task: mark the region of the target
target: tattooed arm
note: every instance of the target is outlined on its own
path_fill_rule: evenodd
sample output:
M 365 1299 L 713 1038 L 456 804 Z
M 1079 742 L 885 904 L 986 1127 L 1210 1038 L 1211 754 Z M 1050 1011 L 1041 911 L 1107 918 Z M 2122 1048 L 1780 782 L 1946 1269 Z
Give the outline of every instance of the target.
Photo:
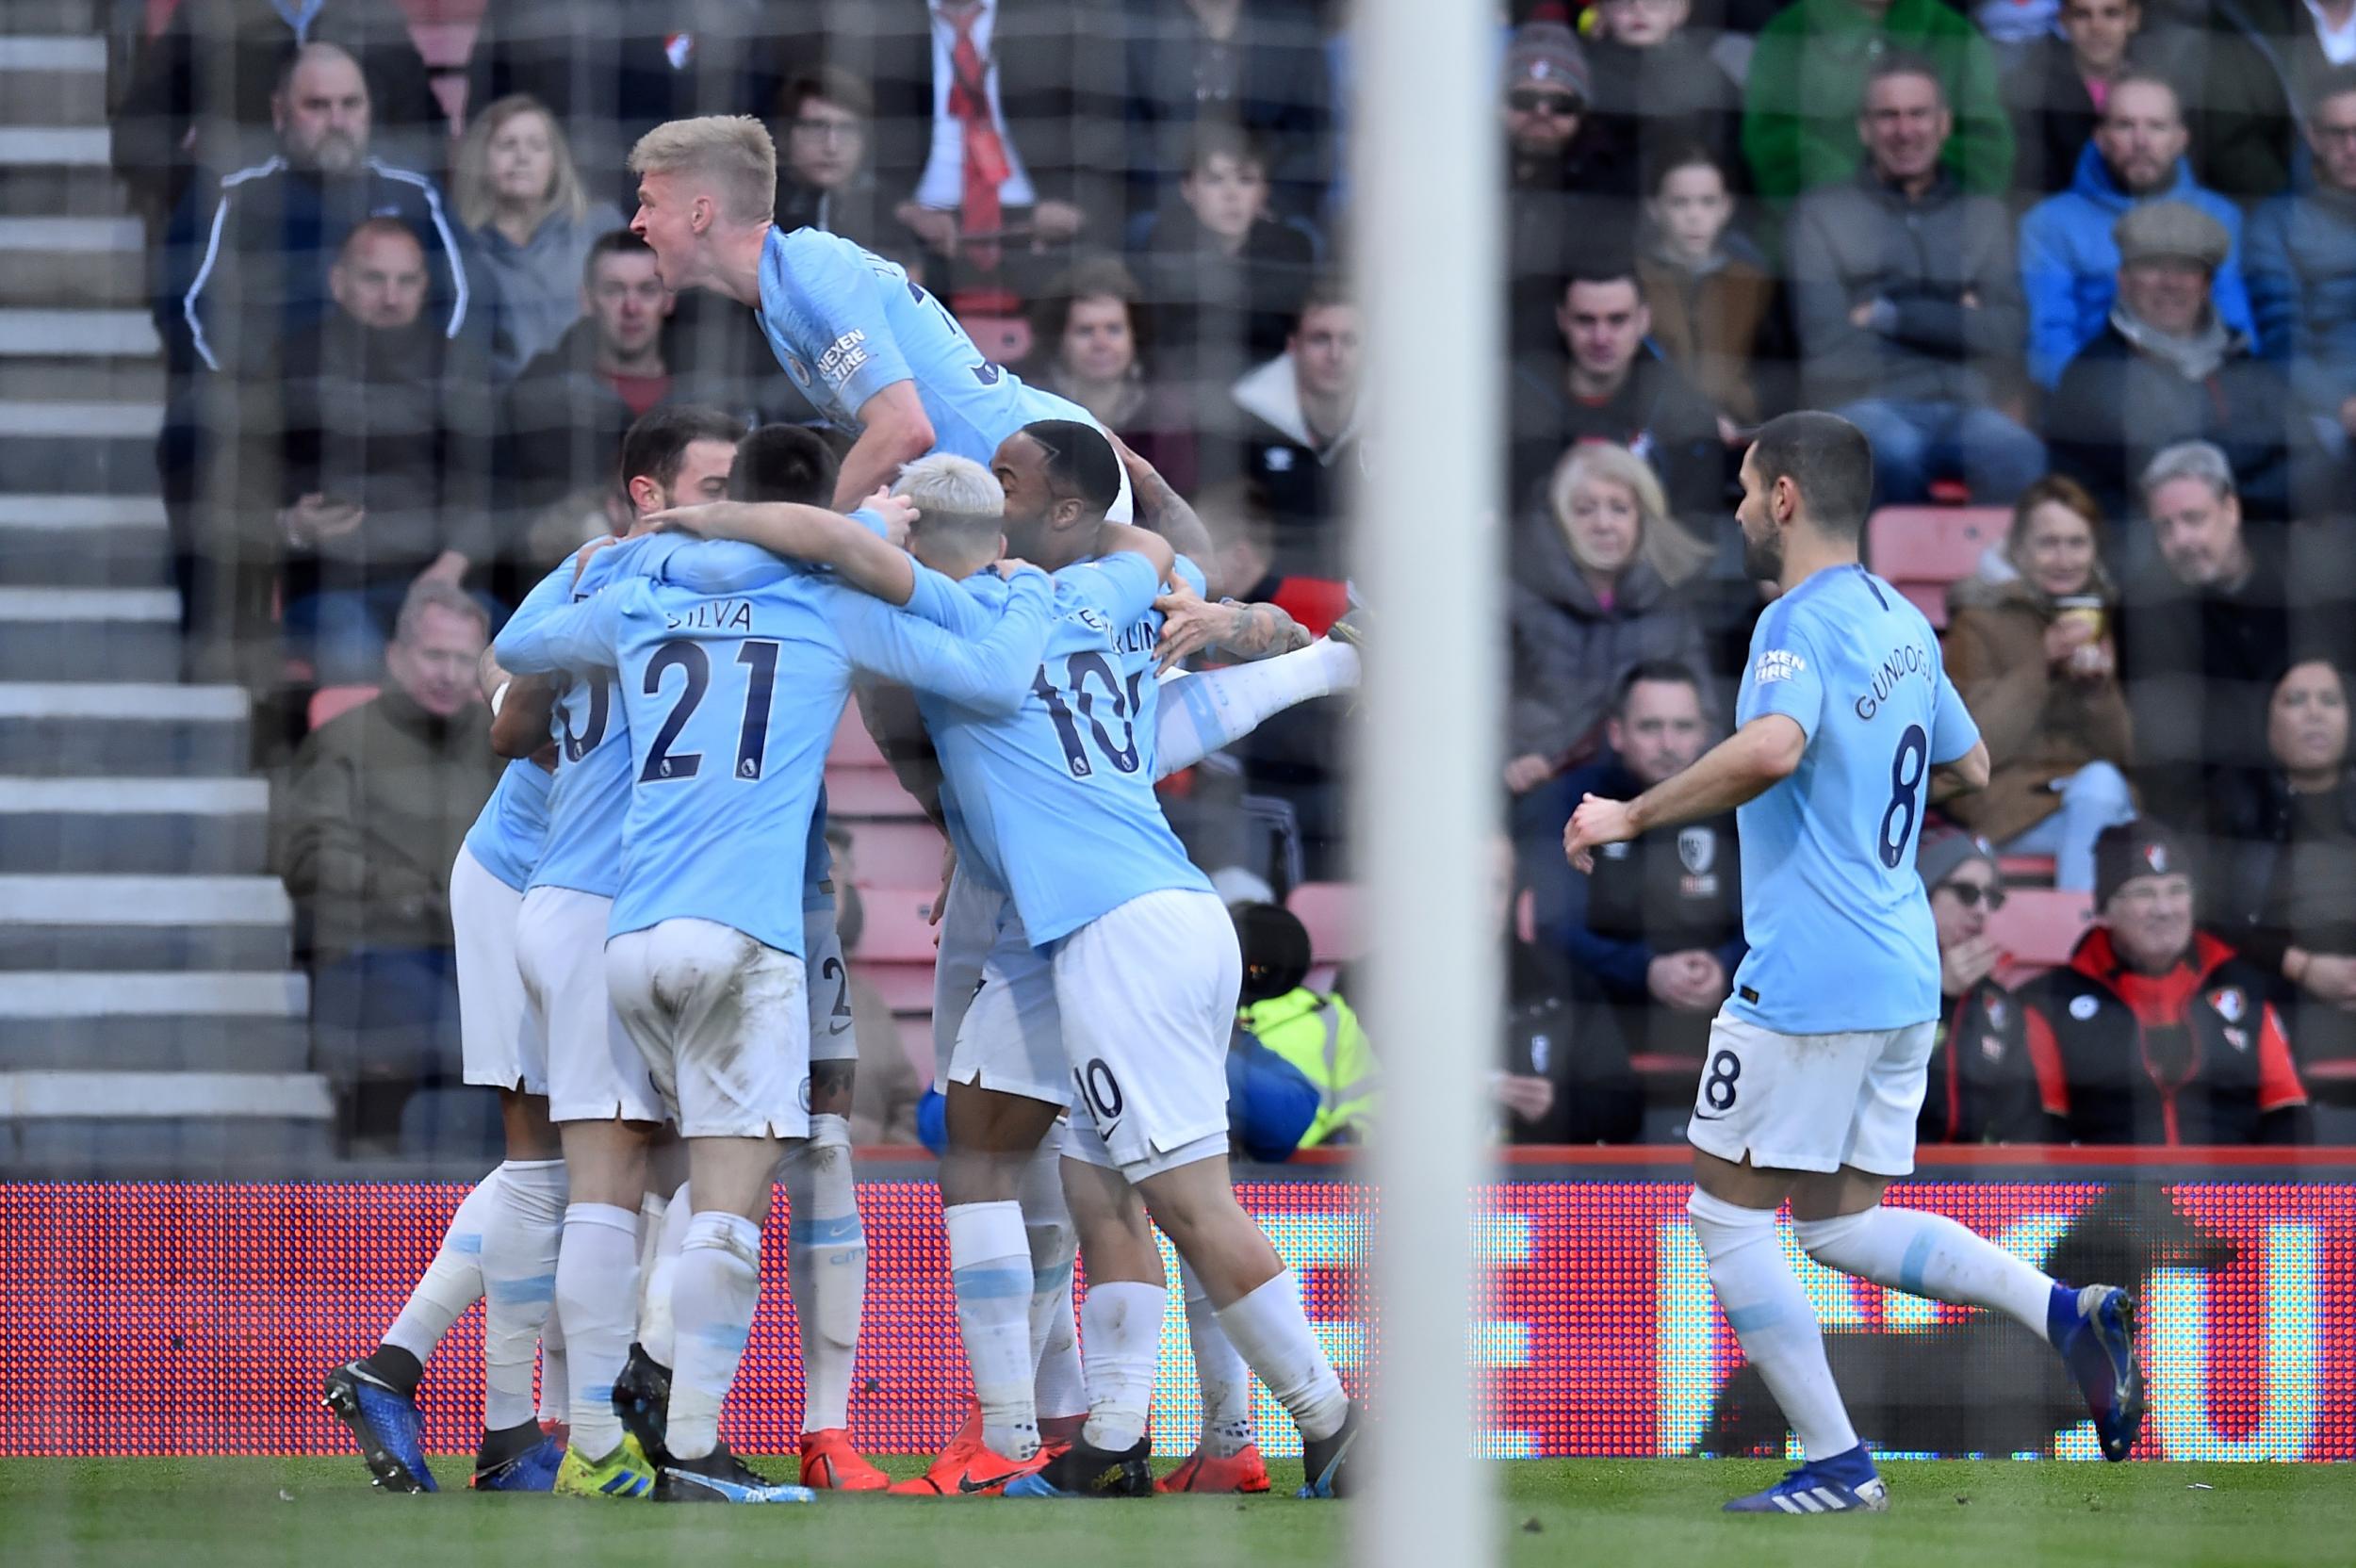
M 1177 554 L 1187 557 L 1207 570 L 1211 567 L 1216 550 L 1207 531 L 1188 502 L 1179 496 L 1152 465 L 1116 437 L 1110 437 L 1131 482 L 1136 523 L 1164 537 Z
M 1157 646 L 1157 672 L 1165 671 L 1192 655 L 1215 646 L 1237 661 L 1254 661 L 1306 647 L 1314 639 L 1283 608 L 1268 603 L 1244 603 L 1228 597 L 1214 605 L 1201 597 L 1183 578 L 1173 578 L 1153 604 L 1166 617 Z

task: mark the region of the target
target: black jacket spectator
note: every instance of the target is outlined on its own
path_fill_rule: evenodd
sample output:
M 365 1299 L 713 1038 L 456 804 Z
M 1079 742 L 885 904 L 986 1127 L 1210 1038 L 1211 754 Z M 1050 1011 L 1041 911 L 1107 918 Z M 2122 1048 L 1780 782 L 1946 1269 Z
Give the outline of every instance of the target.
M 1186 171 L 1187 136 L 1198 119 L 1224 119 L 1249 133 L 1266 155 L 1276 209 L 1285 217 L 1315 218 L 1333 172 L 1331 87 L 1317 7 L 1313 0 L 1228 0 L 1198 5 L 1186 0 L 1150 0 L 1129 7 L 1120 27 L 1127 36 L 1124 117 L 1127 128 L 1128 208 L 1133 216 L 1160 210 Z
M 1926 1143 L 2030 1142 L 2046 1140 L 2057 1131 L 2039 1103 L 2037 1081 L 2027 1051 L 2025 1011 L 2014 995 L 1993 980 L 1985 980 L 1947 1006 L 1929 1062 L 1926 1093 L 1918 1119 L 1918 1140 Z
M 1740 147 L 1741 90 L 1710 52 L 1709 36 L 1688 26 L 1649 46 L 1637 48 L 1610 38 L 1591 39 L 1582 45 L 1591 74 L 1592 99 L 1590 112 L 1603 144 L 1614 149 L 1615 162 L 1632 170 L 1644 168 L 1654 150 L 1677 142 L 1699 143 L 1725 171 L 1743 170 Z
M 283 434 L 251 437 L 248 445 L 276 448 L 277 464 L 265 452 L 250 456 L 242 470 L 248 478 L 275 478 L 276 493 L 256 497 L 248 521 L 262 523 L 305 494 L 324 495 L 365 509 L 361 526 L 285 559 L 282 589 L 288 603 L 322 589 L 353 589 L 407 581 L 449 549 L 483 564 L 493 555 L 487 503 L 490 399 L 481 360 L 446 343 L 429 322 L 373 331 L 339 312 L 286 345 Z
M 2246 338 L 2218 323 L 2198 367 L 2175 363 L 2141 350 L 2121 327 L 2118 310 L 2101 335 L 2072 358 L 2044 413 L 2045 432 L 2054 469 L 2084 483 L 2108 516 L 2131 515 L 2135 503 L 2135 476 L 2160 449 L 2185 440 L 2209 440 L 2227 453 L 2250 514 L 2257 521 L 2277 521 L 2292 514 L 2289 400 L 2278 370 L 2255 358 Z
M 1726 815 L 1676 828 L 1658 829 L 1599 852 L 1592 874 L 1571 873 L 1560 853 L 1559 832 L 1551 865 L 1534 854 L 1526 858 L 1539 933 L 1548 945 L 1569 956 L 1579 998 L 1602 1005 L 1591 1018 L 1616 1025 L 1612 1031 L 1628 1050 L 1674 1053 L 1700 1058 L 1710 1027 L 1710 1013 L 1675 1011 L 1660 1004 L 1649 988 L 1648 972 L 1656 956 L 1692 951 L 1708 951 L 1730 979 L 1747 950 L 1742 928 L 1740 859 L 1734 815 Z M 1632 799 L 1647 786 L 1609 756 L 1562 779 L 1558 797 L 1575 804 L 1590 792 L 1612 799 Z
M 1612 394 L 1593 401 L 1569 390 L 1563 356 L 1527 360 L 1514 372 L 1510 400 L 1513 434 L 1508 495 L 1516 507 L 1529 501 L 1567 448 L 1589 441 L 1627 448 L 1644 457 L 1661 478 L 1672 515 L 1701 532 L 1725 514 L 1728 460 L 1710 404 L 1682 374 L 1647 340 Z
M 425 250 L 432 282 L 424 315 L 446 337 L 456 337 L 467 327 L 469 299 L 461 246 L 436 185 L 423 174 L 369 158 L 349 176 L 291 169 L 282 156 L 190 188 L 172 221 L 162 257 L 154 316 L 175 376 L 207 369 L 264 380 L 276 373 L 276 351 L 318 323 L 333 309 L 328 277 L 347 236 L 364 220 L 390 215 L 407 223 Z
M 2097 926 L 2083 938 L 2069 963 L 2023 988 L 2026 1037 L 2043 1107 L 2071 1142 L 2225 1147 L 2303 1142 L 2310 1136 L 2306 1100 L 2281 1021 L 2268 1001 L 2266 976 L 2215 937 L 2199 932 L 2185 959 L 2165 974 L 2151 976 L 2131 972 L 2115 955 L 2108 928 Z
M 1315 246 L 1305 230 L 1266 219 L 1252 223 L 1237 255 L 1225 255 L 1212 235 L 1182 203 L 1165 210 L 1152 229 L 1149 251 L 1138 258 L 1142 294 L 1153 309 L 1157 340 L 1165 347 L 1166 374 L 1175 379 L 1194 375 L 1221 380 L 1220 367 L 1256 364 L 1282 351 L 1316 268 Z
M 1231 438 L 1204 444 L 1203 482 L 1246 480 L 1272 517 L 1276 573 L 1340 577 L 1345 546 L 1341 527 L 1364 463 L 1361 446 L 1362 407 L 1357 397 L 1358 316 L 1354 306 L 1313 289 L 1285 353 L 1251 370 L 1230 389 L 1229 406 L 1212 417 Z
M 777 100 L 781 76 L 769 41 L 777 28 L 773 8 L 754 0 L 499 0 L 484 7 L 469 60 L 467 103 L 478 106 L 520 92 L 547 105 L 563 126 L 592 194 L 635 205 L 626 157 L 638 138 L 664 121 L 706 114 L 766 114 Z
M 162 30 L 142 44 L 112 122 L 111 157 L 138 204 L 158 224 L 177 206 L 197 167 L 237 168 L 267 155 L 271 137 L 271 100 L 285 58 L 298 42 L 296 32 L 271 0 L 178 0 Z M 337 44 L 357 61 L 368 87 L 374 128 L 396 161 L 422 166 L 446 147 L 448 115 L 436 99 L 401 8 L 384 0 L 327 0 L 304 29 L 302 41 Z
M 1503 1068 L 1507 1073 L 1547 1080 L 1554 1092 L 1546 1115 L 1531 1120 L 1509 1112 L 1504 1119 L 1509 1142 L 1520 1144 L 1572 1144 L 1632 1142 L 1640 1134 L 1644 1095 L 1620 1041 L 1579 1027 L 1574 998 L 1576 983 L 1561 958 L 1531 943 L 1508 940 Z

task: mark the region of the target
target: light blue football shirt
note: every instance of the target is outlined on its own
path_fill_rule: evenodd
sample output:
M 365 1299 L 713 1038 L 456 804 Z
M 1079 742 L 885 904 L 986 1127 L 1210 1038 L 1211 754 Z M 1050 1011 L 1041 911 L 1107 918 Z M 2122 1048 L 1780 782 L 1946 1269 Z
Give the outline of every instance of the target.
M 1045 654 L 1019 711 L 994 715 L 971 712 L 919 693 L 918 701 L 943 767 L 942 810 L 963 867 L 1010 895 L 1033 946 L 1043 948 L 1132 899 L 1166 889 L 1211 890 L 1168 825 L 1153 791 L 1151 650 L 1158 618 L 1150 614 L 1158 585 L 1150 562 L 1135 552 L 1121 552 L 1059 570 Z M 909 607 L 954 628 L 1002 600 L 1008 590 L 987 573 L 969 578 L 956 590 L 964 606 L 933 601 L 948 580 L 929 574 Z
M 475 859 L 501 883 L 520 893 L 527 889 L 547 836 L 552 776 L 528 758 L 512 760 L 463 841 Z
M 840 237 L 811 228 L 771 229 L 760 268 L 760 320 L 779 363 L 824 417 L 843 431 L 859 433 L 859 407 L 896 382 L 912 380 L 934 432 L 936 449 L 988 464 L 1005 438 L 1038 419 L 1064 419 L 1102 427 L 1085 409 L 1064 398 L 1032 386 L 986 357 L 944 305 L 909 278 L 903 268 Z
M 632 783 L 611 936 L 642 929 L 673 918 L 699 918 L 728 925 L 779 950 L 803 956 L 803 864 L 824 766 L 856 666 L 941 695 L 960 710 L 1010 711 L 1020 706 L 1045 643 L 1054 588 L 1042 573 L 1018 573 L 988 634 L 972 642 L 819 575 L 793 573 L 736 595 L 714 596 L 640 577 L 550 614 L 500 645 L 501 662 L 516 672 L 614 664 L 630 738 Z M 941 578 L 933 601 L 957 590 Z
M 1963 759 L 1979 740 L 1977 727 L 1943 670 L 1939 642 L 1924 617 L 1895 590 L 1857 564 L 1819 570 L 1768 607 L 1755 629 L 1738 698 L 1738 724 L 1777 712 L 1797 721 L 1809 739 L 1795 773 L 1737 809 L 1747 955 L 1737 971 L 1729 1013 L 1780 1034 L 1796 1035 L 1892 1030 L 1936 1020 L 1940 1012 L 1939 968 L 1932 914 L 1913 865 L 1933 767 Z

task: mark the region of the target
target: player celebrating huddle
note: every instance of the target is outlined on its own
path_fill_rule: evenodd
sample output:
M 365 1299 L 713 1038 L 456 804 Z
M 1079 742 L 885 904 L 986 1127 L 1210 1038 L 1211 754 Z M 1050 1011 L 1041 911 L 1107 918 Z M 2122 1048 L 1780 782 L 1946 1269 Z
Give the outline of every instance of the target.
M 1888 1508 L 1888 1494 L 1833 1385 L 1817 1320 L 1776 1240 L 1775 1211 L 1789 1198 L 1800 1244 L 1816 1261 L 1890 1289 L 2004 1312 L 2050 1342 L 2084 1390 L 2105 1459 L 2125 1459 L 2140 1430 L 2145 1394 L 2133 1346 L 2134 1301 L 2115 1286 L 2064 1286 L 1946 1217 L 1881 1206 L 1887 1182 L 1912 1171 L 1916 1123 L 1940 1006 L 1939 968 L 1930 909 L 1912 863 L 1923 812 L 1942 797 L 1986 784 L 1988 753 L 1941 664 L 1938 638 L 1918 610 L 1859 564 L 1857 544 L 1872 493 L 1873 452 L 1857 428 L 1831 415 L 1801 412 L 1766 424 L 1742 461 L 1740 517 L 1752 578 L 1776 580 L 1782 591 L 1755 629 L 1733 735 L 1683 773 L 1628 803 L 1587 796 L 1565 829 L 1565 850 L 1583 872 L 1598 848 L 1661 826 L 1738 810 L 1747 954 L 1715 1023 L 1690 1127 L 1696 1185 L 1688 1209 L 1726 1316 L 1799 1438 L 1805 1462 L 1774 1487 L 1726 1505 L 1730 1511 L 1808 1513 Z

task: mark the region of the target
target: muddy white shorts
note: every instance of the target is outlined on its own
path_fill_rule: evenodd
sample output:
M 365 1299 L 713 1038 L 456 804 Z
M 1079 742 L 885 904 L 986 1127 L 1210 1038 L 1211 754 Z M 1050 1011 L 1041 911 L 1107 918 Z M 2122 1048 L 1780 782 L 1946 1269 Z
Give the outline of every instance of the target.
M 807 1137 L 808 1134 L 809 1015 L 802 960 L 726 924 L 680 917 L 611 939 L 604 958 L 614 1008 L 645 1060 L 646 1071 L 683 1137 Z

